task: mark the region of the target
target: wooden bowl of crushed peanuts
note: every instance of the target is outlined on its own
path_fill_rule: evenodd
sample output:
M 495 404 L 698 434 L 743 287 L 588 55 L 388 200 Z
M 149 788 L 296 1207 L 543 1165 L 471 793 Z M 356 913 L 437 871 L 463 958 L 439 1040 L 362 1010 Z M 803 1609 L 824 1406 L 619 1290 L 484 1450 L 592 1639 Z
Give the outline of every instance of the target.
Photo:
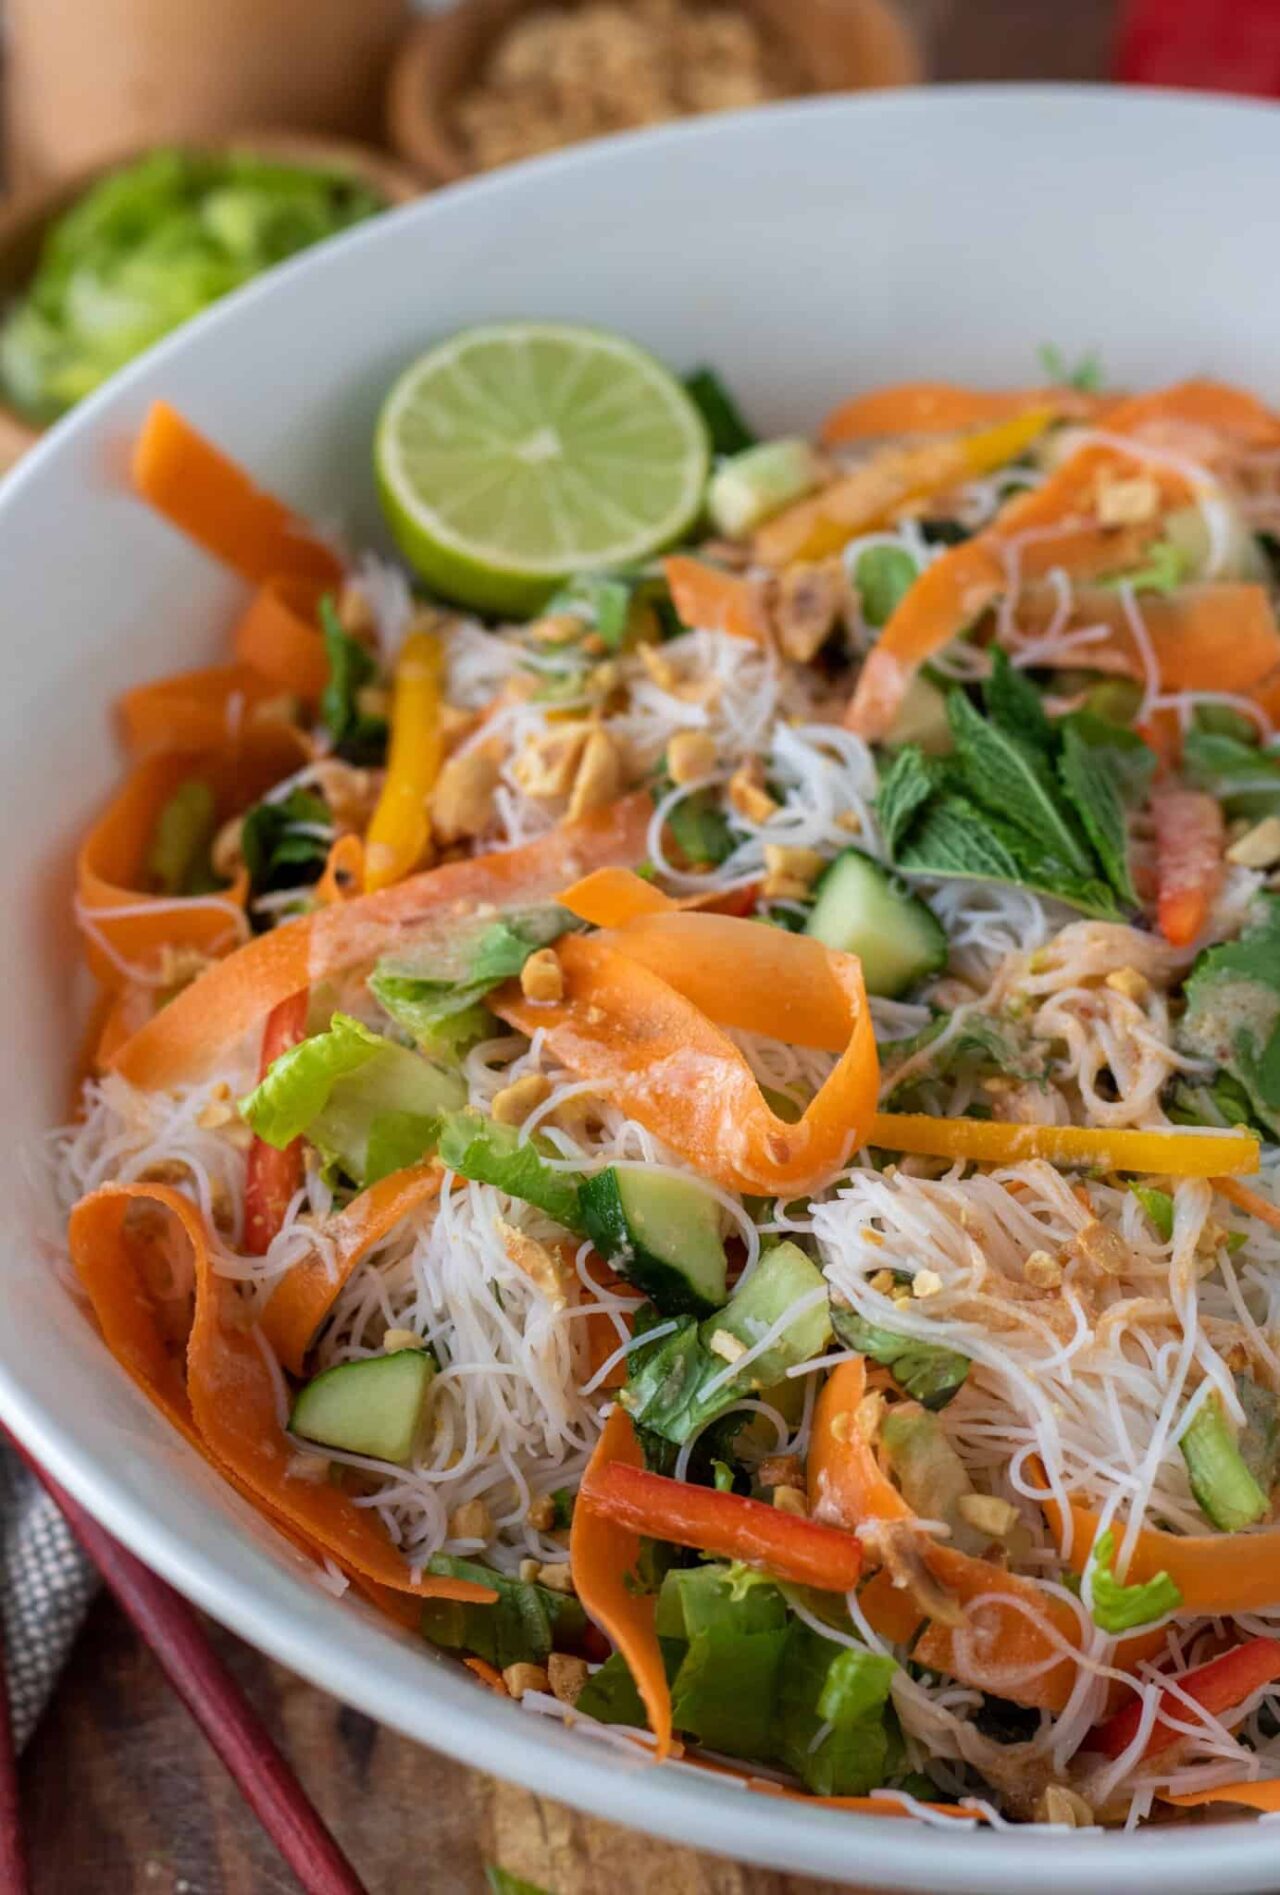
M 392 69 L 388 99 L 389 132 L 396 151 L 434 183 L 442 183 L 589 138 L 692 115 L 745 107 L 789 96 L 911 84 L 923 77 L 917 39 L 889 0 L 461 0 L 447 12 L 422 19 L 409 30 Z

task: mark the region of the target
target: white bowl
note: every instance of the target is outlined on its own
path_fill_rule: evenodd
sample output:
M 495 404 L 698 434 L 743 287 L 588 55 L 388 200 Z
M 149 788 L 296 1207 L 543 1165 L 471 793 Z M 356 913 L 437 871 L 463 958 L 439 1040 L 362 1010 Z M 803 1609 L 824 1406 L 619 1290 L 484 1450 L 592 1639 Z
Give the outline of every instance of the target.
M 41 1252 L 29 1180 L 31 1147 L 66 1111 L 75 1034 L 69 864 L 75 840 L 117 771 L 106 706 L 128 684 L 215 657 L 240 588 L 127 495 L 122 450 L 153 396 L 168 397 L 269 483 L 320 518 L 345 518 L 356 540 L 378 534 L 368 446 L 377 401 L 400 366 L 435 337 L 478 319 L 525 315 L 587 320 L 630 332 L 675 365 L 716 364 L 763 429 L 803 428 L 848 391 L 896 376 L 951 376 L 996 384 L 1034 380 L 1037 344 L 1100 348 L 1112 378 L 1140 385 L 1207 370 L 1272 393 L 1280 384 L 1280 267 L 1267 240 L 1280 161 L 1280 119 L 1271 108 L 1172 96 L 1033 88 L 896 94 L 801 104 L 611 141 L 462 186 L 381 220 L 235 296 L 140 362 L 53 432 L 0 491 L 0 557 L 6 621 L 0 736 L 9 787 L 0 807 L 0 858 L 10 879 L 1 935 L 0 1414 L 67 1487 L 127 1544 L 209 1612 L 303 1675 L 393 1727 L 532 1789 L 670 1838 L 771 1866 L 895 1888 L 964 1891 L 1260 1890 L 1277 1882 L 1274 1831 L 1250 1822 L 1119 1837 L 946 1833 L 764 1798 L 692 1773 L 640 1767 L 481 1692 L 467 1675 L 349 1601 L 335 1601 L 169 1430 L 117 1368 Z

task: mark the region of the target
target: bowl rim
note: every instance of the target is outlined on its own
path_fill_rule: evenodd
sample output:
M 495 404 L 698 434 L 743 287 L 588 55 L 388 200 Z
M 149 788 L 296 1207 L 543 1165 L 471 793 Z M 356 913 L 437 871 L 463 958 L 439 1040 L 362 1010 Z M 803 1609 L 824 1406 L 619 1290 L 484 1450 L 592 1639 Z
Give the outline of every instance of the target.
M 578 1809 L 628 1825 L 625 1788 L 636 1780 L 636 1764 L 570 1737 L 547 1719 L 533 1743 L 527 1714 L 476 1688 L 460 1667 L 442 1662 L 438 1676 L 405 1692 L 399 1637 L 349 1611 L 341 1640 L 318 1638 L 313 1622 L 318 1594 L 310 1581 L 276 1573 L 300 1609 L 286 1614 L 194 1546 L 52 1412 L 29 1397 L 15 1368 L 0 1358 L 0 1419 L 107 1530 L 215 1619 L 316 1686 L 420 1743 Z M 805 1801 L 749 1795 L 686 1769 L 647 1772 L 641 1832 L 771 1868 L 904 1889 L 949 1890 L 954 1895 L 1017 1895 L 1033 1884 L 1053 1895 L 1078 1895 L 1103 1887 L 1112 1895 L 1147 1895 L 1157 1879 L 1168 1895 L 1203 1895 L 1203 1890 L 1264 1891 L 1275 1883 L 1274 1839 L 1264 1818 L 1190 1828 L 1056 1835 L 1048 1848 L 1043 1831 L 935 1828 L 878 1816 L 834 1812 Z M 1206 117 L 1280 124 L 1270 102 L 1163 88 L 1128 90 L 1107 85 L 995 84 L 812 97 L 617 135 L 546 155 L 433 192 L 289 261 L 218 302 L 135 361 L 51 428 L 0 487 L 0 519 L 21 489 L 131 398 L 136 385 L 190 351 L 215 324 L 238 321 L 257 299 L 277 294 L 289 273 L 351 267 L 366 245 L 398 241 L 397 230 L 455 214 L 459 206 L 573 169 L 626 162 L 637 147 L 696 147 L 739 135 L 747 124 L 765 138 L 807 116 L 870 120 L 998 114 L 1008 103 L 1069 111 L 1107 106 L 1134 119 L 1148 117 L 1186 136 Z

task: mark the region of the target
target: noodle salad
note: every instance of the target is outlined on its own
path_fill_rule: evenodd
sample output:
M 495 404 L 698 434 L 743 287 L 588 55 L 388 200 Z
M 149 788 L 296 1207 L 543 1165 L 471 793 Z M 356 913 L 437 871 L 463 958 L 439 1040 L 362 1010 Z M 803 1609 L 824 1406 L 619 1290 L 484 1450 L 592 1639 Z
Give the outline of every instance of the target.
M 117 1361 L 194 1447 L 314 1561 L 321 1585 L 360 1593 L 523 1708 L 670 1767 L 732 1770 L 753 1789 L 948 1824 L 1135 1825 L 1216 1804 L 1280 1812 L 1280 628 L 1280 416 L 1240 389 L 1202 380 L 1131 395 L 1053 360 L 1046 385 L 995 392 L 917 382 L 855 394 L 809 439 L 758 441 L 713 373 L 678 379 L 620 338 L 528 323 L 455 337 L 405 373 L 379 423 L 378 481 L 402 564 L 327 540 L 167 406 L 152 409 L 134 452 L 138 497 L 248 582 L 225 662 L 130 689 L 118 704 L 129 774 L 82 841 L 74 903 L 97 996 L 77 1113 L 52 1146 L 71 1271 Z

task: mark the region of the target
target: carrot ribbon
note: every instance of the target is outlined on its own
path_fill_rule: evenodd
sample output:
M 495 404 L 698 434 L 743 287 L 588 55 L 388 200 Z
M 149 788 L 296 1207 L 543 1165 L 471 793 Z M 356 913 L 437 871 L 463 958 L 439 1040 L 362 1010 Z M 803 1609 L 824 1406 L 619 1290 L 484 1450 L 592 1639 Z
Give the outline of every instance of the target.
M 663 560 L 663 568 L 676 612 L 683 625 L 691 628 L 720 631 L 763 646 L 768 640 L 768 624 L 760 582 L 686 555 L 672 555 Z
M 112 1353 L 143 1391 L 185 1437 L 289 1535 L 376 1585 L 424 1596 L 485 1602 L 495 1595 L 468 1582 L 426 1575 L 417 1580 L 371 1516 L 331 1482 L 301 1479 L 289 1471 L 295 1455 L 280 1413 L 284 1387 L 234 1282 L 216 1273 L 202 1216 L 186 1196 L 161 1184 L 106 1185 L 77 1203 L 69 1220 L 71 1258 Z M 183 1255 L 194 1274 L 194 1313 L 182 1355 L 187 1300 L 172 1291 Z
M 136 760 L 167 751 L 202 752 L 235 743 L 245 728 L 261 722 L 287 722 L 289 710 L 277 686 L 248 665 L 241 663 L 190 671 L 143 685 L 121 696 L 116 708 L 127 749 Z
M 1116 397 L 1101 397 L 1064 386 L 995 391 L 974 389 L 943 382 L 917 381 L 893 385 L 850 398 L 828 414 L 820 428 L 820 440 L 828 447 L 877 437 L 950 432 L 990 427 L 1033 410 L 1048 411 L 1055 420 L 1094 420 L 1118 403 Z

